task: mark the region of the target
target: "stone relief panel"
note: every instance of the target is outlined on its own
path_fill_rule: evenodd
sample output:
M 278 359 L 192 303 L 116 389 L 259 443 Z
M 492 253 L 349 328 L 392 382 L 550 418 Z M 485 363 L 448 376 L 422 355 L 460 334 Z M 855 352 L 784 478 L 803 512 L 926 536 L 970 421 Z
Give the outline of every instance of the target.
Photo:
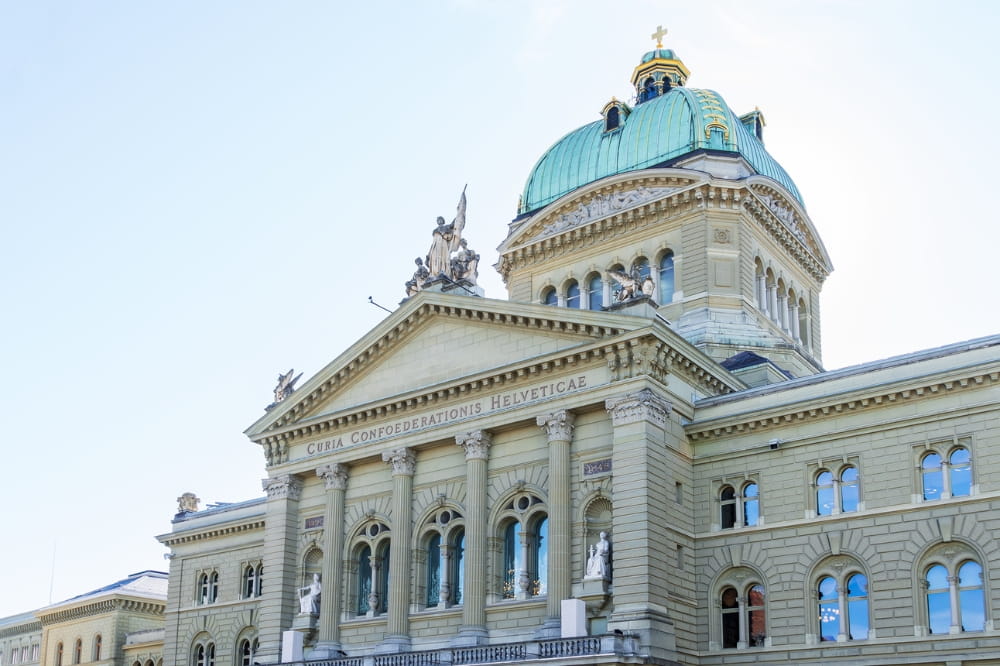
M 631 190 L 615 192 L 608 194 L 598 194 L 594 196 L 586 203 L 581 202 L 574 210 L 561 215 L 544 227 L 542 231 L 534 237 L 536 239 L 570 229 L 607 215 L 634 207 L 652 200 L 664 197 L 680 189 L 676 187 L 665 187 L 649 188 L 641 186 Z

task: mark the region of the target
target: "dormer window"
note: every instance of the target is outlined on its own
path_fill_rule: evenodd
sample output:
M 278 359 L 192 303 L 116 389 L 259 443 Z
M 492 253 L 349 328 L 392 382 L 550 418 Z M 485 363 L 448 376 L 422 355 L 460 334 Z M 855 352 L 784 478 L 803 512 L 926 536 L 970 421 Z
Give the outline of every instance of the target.
M 605 131 L 610 131 L 619 127 L 620 123 L 620 112 L 617 106 L 613 106 L 607 113 L 605 120 Z

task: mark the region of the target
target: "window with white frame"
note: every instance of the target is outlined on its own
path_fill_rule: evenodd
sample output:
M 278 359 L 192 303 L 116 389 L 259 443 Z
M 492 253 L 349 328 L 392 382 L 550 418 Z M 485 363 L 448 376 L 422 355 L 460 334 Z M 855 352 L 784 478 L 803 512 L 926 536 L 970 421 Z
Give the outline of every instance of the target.
M 987 620 L 985 606 L 985 582 L 979 556 L 966 546 L 958 544 L 943 544 L 930 552 L 922 561 L 919 584 L 923 588 L 925 620 L 928 634 L 954 634 L 986 630 Z
M 262 591 L 262 576 L 263 566 L 261 562 L 251 562 L 245 564 L 243 568 L 242 581 L 242 594 L 245 599 L 260 597 Z
M 715 596 L 714 605 L 717 610 L 717 617 L 710 630 L 710 648 L 715 649 L 742 649 L 767 646 L 767 634 L 766 587 L 756 572 L 740 567 L 727 572 L 721 577 L 715 587 Z
M 761 523 L 761 494 L 759 485 L 754 477 L 736 483 L 725 481 L 716 482 L 716 495 L 719 511 L 719 528 L 726 529 L 757 526 Z
M 818 641 L 839 642 L 869 639 L 870 630 L 870 616 L 868 577 L 857 562 L 843 558 L 836 558 L 827 562 L 819 568 L 813 578 L 813 595 L 816 604 L 817 632 Z
M 974 491 L 973 469 L 970 442 L 968 438 L 963 438 L 917 447 L 916 450 L 920 492 L 919 497 L 924 501 L 941 500 L 972 495 Z

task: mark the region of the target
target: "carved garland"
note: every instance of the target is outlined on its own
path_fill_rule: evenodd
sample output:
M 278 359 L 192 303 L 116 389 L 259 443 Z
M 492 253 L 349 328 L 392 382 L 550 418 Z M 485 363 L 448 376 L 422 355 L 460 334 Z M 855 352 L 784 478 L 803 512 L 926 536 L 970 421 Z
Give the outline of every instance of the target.
M 840 414 L 846 411 L 853 411 L 935 394 L 943 391 L 947 392 L 969 388 L 991 382 L 1000 382 L 1000 371 L 987 372 L 955 380 L 931 383 L 917 388 L 896 390 L 869 397 L 849 400 L 821 406 L 775 414 L 765 417 L 728 424 L 723 426 L 707 427 L 694 424 L 694 429 L 688 431 L 688 437 L 691 442 L 708 440 L 736 433 L 764 430 L 776 426 L 807 420 L 817 419 Z

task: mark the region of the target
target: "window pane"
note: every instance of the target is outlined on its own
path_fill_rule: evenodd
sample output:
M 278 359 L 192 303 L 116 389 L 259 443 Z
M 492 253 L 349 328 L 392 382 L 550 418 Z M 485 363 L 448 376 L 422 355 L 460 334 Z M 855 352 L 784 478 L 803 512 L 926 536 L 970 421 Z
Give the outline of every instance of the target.
M 943 486 L 943 480 L 942 471 L 939 469 L 932 471 L 925 471 L 923 474 L 923 498 L 926 500 L 940 499 Z
M 836 641 L 837 635 L 839 631 L 839 606 L 836 600 L 830 601 L 820 601 L 819 606 L 820 636 L 821 641 Z
M 439 534 L 435 534 L 429 541 L 427 551 L 426 606 L 434 606 L 438 604 L 440 600 L 440 546 L 441 538 Z
M 599 276 L 595 276 L 590 279 L 588 290 L 589 304 L 589 310 L 601 310 L 603 303 L 603 287 L 602 282 Z
M 736 512 L 735 501 L 730 501 L 721 505 L 721 526 L 723 529 L 735 527 L 735 520 Z
M 567 296 L 566 305 L 570 308 L 580 308 L 580 290 L 579 285 L 574 279 L 567 287 Z
M 464 587 L 464 531 L 460 531 L 455 538 L 453 548 L 451 562 L 452 570 L 451 574 L 452 588 L 452 603 L 459 604 L 462 602 Z
M 726 588 L 722 593 L 720 601 L 722 609 L 722 644 L 723 648 L 736 648 L 739 638 L 739 622 L 737 592 L 734 588 Z
M 928 585 L 928 589 L 933 590 L 948 590 L 947 573 L 946 568 L 940 565 L 935 565 L 928 570 L 926 577 Z
M 744 525 L 749 526 L 754 526 L 758 524 L 759 516 L 759 504 L 758 500 L 754 499 L 752 500 L 744 500 Z
M 842 484 L 840 489 L 841 491 L 841 506 L 843 512 L 853 512 L 858 510 L 859 498 L 858 486 L 855 484 Z
M 546 305 L 550 305 L 555 306 L 558 302 L 558 298 L 555 290 L 550 288 L 545 293 L 543 296 L 543 303 Z
M 663 304 L 672 302 L 674 290 L 674 268 L 673 255 L 668 252 L 662 257 L 660 262 L 659 285 L 659 292 L 657 295 L 657 299 L 660 304 Z
M 953 451 L 949 457 L 949 460 L 952 465 L 965 464 L 970 462 L 970 455 L 968 450 L 963 448 L 958 448 Z
M 834 506 L 834 490 L 831 482 L 831 485 L 827 487 L 821 487 L 817 488 L 817 514 L 823 516 L 832 514 Z
M 849 578 L 847 585 L 847 595 L 850 597 L 867 596 L 867 581 L 866 576 L 859 574 L 855 574 Z
M 818 596 L 821 601 L 837 599 L 837 588 L 835 580 L 831 577 L 825 577 L 820 582 L 818 586 Z
M 638 271 L 640 278 L 645 278 L 650 276 L 650 267 L 648 261 L 644 258 L 639 258 L 633 265 L 633 270 Z
M 951 492 L 952 496 L 967 496 L 971 494 L 971 469 L 969 453 L 967 449 L 959 448 L 952 452 L 949 458 L 951 465 Z
M 532 593 L 536 595 L 545 595 L 547 592 L 547 571 L 548 567 L 547 538 L 548 523 L 547 518 L 540 520 L 536 527 L 535 538 L 536 557 L 535 560 L 535 578 Z
M 929 629 L 932 634 L 948 634 L 950 623 L 950 605 L 947 591 L 939 592 L 928 593 L 927 598 L 929 622 Z
M 853 467 L 848 467 L 842 471 L 841 476 L 841 481 L 847 483 L 857 482 L 858 478 L 858 472 L 857 468 Z
M 974 589 L 972 590 L 961 590 L 959 593 L 959 599 L 962 631 L 983 631 L 985 627 L 985 619 L 983 593 L 981 589 Z
M 368 612 L 369 608 L 368 598 L 371 592 L 371 575 L 372 575 L 370 558 L 371 552 L 369 546 L 364 546 L 360 552 L 358 558 L 358 595 L 357 614 L 364 614 Z
M 849 638 L 852 640 L 864 640 L 868 639 L 869 632 L 868 619 L 868 603 L 867 599 L 860 599 L 848 601 Z
M 503 574 L 503 598 L 514 598 L 517 591 L 518 563 L 519 552 L 517 534 L 517 523 L 512 522 L 508 524 L 504 531 Z

